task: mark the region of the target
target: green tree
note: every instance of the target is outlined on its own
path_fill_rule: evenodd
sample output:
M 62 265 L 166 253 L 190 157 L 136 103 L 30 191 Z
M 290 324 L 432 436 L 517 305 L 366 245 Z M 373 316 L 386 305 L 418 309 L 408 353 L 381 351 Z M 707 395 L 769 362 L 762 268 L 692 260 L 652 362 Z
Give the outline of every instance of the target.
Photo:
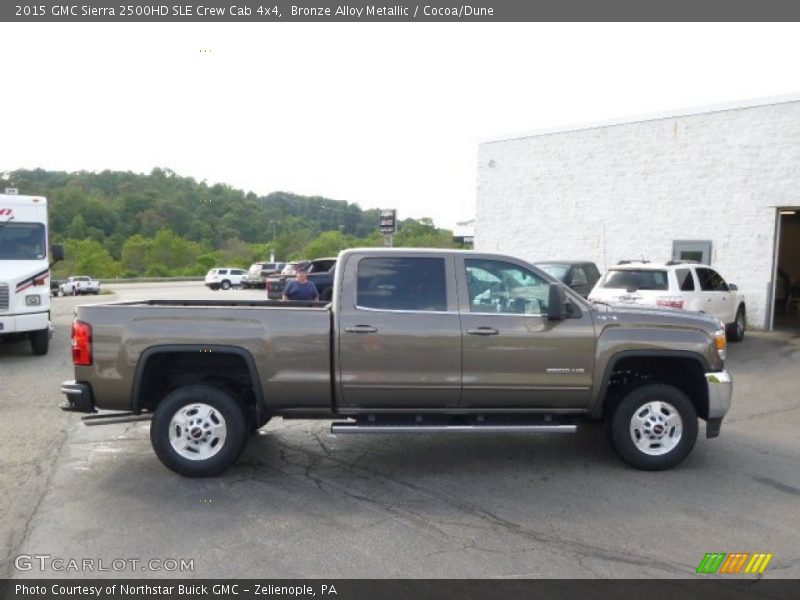
M 131 276 L 143 275 L 146 272 L 148 264 L 148 253 L 151 242 L 140 235 L 136 234 L 128 239 L 123 245 L 121 255 L 121 265 L 126 275 Z
M 120 265 L 102 245 L 95 240 L 70 240 L 65 241 L 65 261 L 58 263 L 54 269 L 54 274 L 58 277 L 67 277 L 73 275 L 87 275 L 98 278 L 109 278 L 118 277 L 122 271 Z

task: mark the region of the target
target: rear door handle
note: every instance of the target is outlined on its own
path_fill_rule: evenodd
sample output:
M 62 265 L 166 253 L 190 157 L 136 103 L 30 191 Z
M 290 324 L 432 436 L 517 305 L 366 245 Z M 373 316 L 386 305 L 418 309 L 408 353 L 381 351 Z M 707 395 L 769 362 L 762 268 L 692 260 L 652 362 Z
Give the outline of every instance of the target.
M 486 336 L 491 335 L 495 335 L 499 334 L 499 330 L 492 327 L 477 327 L 479 328 L 469 329 L 466 332 L 470 335 L 481 335 Z
M 371 326 L 367 325 L 356 325 L 354 326 L 346 327 L 345 331 L 349 333 L 374 333 L 378 331 L 376 327 Z

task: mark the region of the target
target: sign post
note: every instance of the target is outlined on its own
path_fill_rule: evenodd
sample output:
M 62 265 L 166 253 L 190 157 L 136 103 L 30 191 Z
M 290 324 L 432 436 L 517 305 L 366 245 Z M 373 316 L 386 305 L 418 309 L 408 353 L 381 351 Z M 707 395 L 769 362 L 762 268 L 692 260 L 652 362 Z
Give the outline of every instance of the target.
M 393 247 L 393 237 L 396 232 L 396 209 L 383 209 L 380 211 L 379 224 L 380 231 L 385 237 L 385 244 L 389 247 Z

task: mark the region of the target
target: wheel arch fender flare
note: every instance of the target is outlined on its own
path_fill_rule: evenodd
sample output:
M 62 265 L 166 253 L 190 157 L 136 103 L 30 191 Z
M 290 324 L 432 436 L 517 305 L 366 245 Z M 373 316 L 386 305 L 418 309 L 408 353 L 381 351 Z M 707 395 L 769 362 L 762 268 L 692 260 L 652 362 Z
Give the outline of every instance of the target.
M 609 359 L 595 399 L 589 410 L 590 418 L 600 418 L 605 407 L 610 379 L 616 368 L 622 360 L 633 358 L 651 358 L 656 359 L 673 358 L 688 359 L 697 363 L 704 373 L 710 371 L 710 366 L 703 355 L 687 350 L 623 350 L 616 353 Z M 698 413 L 702 412 L 698 407 Z
M 212 351 L 216 354 L 225 354 L 237 356 L 243 360 L 247 368 L 255 396 L 257 417 L 262 418 L 269 414 L 259 375 L 254 358 L 248 350 L 238 346 L 213 344 L 209 345 L 191 344 L 166 344 L 147 347 L 139 356 L 133 379 L 131 395 L 131 411 L 136 414 L 141 414 L 142 410 L 140 398 L 142 392 L 143 380 L 149 360 L 156 356 L 170 354 Z

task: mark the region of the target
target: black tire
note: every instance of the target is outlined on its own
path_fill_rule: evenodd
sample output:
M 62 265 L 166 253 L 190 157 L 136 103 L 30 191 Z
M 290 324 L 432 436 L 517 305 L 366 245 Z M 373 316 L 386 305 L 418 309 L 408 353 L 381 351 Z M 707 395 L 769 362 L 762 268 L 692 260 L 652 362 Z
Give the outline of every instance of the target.
M 50 334 L 49 329 L 36 331 L 30 334 L 30 342 L 33 355 L 47 355 L 49 348 Z
M 622 399 L 608 422 L 609 438 L 614 449 L 626 462 L 639 469 L 653 471 L 669 469 L 682 462 L 691 451 L 696 441 L 698 430 L 698 423 L 696 410 L 690 399 L 683 392 L 672 386 L 663 384 L 648 384 L 634 389 Z M 660 401 L 671 406 L 680 418 L 682 431 L 676 445 L 662 454 L 648 454 L 636 445 L 631 428 L 633 416 L 637 414 L 649 414 L 645 405 L 655 401 Z M 657 422 L 652 430 L 656 433 L 664 433 L 666 438 L 663 443 L 669 444 L 670 427 Z M 651 418 L 662 419 L 666 416 L 676 417 L 667 413 L 653 413 Z M 654 442 L 652 452 L 659 452 L 659 442 Z M 662 430 L 657 430 L 658 425 L 662 426 Z
M 178 388 L 169 394 L 159 403 L 154 414 L 150 430 L 151 443 L 158 458 L 165 466 L 179 474 L 189 477 L 204 477 L 220 474 L 232 465 L 242 453 L 248 437 L 247 423 L 243 410 L 232 395 L 226 391 L 209 385 L 196 384 Z M 170 432 L 172 418 L 182 409 L 196 403 L 202 403 L 215 409 L 225 422 L 226 436 L 221 448 L 214 455 L 204 459 L 190 459 L 179 454 L 170 441 Z
M 728 341 L 737 342 L 741 342 L 745 334 L 746 324 L 746 311 L 744 305 L 739 305 L 734 322 L 726 325 L 726 333 Z
M 229 290 L 231 287 L 231 282 L 227 280 L 223 280 L 220 286 L 222 290 Z

